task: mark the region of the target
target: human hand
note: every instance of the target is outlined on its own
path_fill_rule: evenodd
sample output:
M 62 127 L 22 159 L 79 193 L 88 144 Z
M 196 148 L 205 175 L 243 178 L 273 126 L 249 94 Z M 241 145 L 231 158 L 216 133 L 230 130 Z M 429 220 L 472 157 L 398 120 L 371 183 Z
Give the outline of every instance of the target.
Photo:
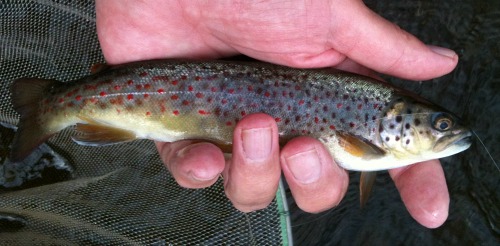
M 366 74 L 371 70 L 408 79 L 420 80 L 433 78 L 450 72 L 456 65 L 458 58 L 454 52 L 446 49 L 426 46 L 417 39 L 369 10 L 361 1 L 340 0 L 332 1 L 296 2 L 270 1 L 258 3 L 237 2 L 159 1 L 107 1 L 97 0 L 96 4 L 98 33 L 104 55 L 110 64 L 139 60 L 162 58 L 216 58 L 241 53 L 260 60 L 296 67 L 321 67 L 334 66 L 340 69 Z M 279 150 L 276 125 L 273 119 L 263 114 L 247 116 L 237 124 L 234 134 L 233 154 L 231 159 L 225 160 L 220 149 L 210 143 L 194 143 L 190 141 L 181 141 L 173 143 L 156 143 L 162 159 L 180 185 L 189 188 L 200 188 L 212 185 L 222 172 L 224 178 L 226 194 L 236 207 L 242 211 L 253 211 L 267 206 L 274 197 L 282 170 L 299 208 L 309 212 L 318 212 L 331 208 L 339 203 L 345 194 L 348 183 L 347 173 L 335 164 L 328 152 L 317 140 L 306 137 L 300 137 L 292 140 Z M 434 160 L 389 171 L 410 214 L 422 225 L 432 228 L 442 225 L 448 216 L 449 197 L 443 171 L 438 161 Z

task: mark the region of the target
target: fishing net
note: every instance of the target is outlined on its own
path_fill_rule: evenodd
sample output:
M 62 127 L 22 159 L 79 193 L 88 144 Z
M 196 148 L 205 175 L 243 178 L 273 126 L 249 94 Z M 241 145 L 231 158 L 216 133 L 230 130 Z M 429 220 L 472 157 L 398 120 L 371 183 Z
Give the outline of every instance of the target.
M 70 137 L 73 129 L 67 129 L 53 137 L 22 163 L 13 163 L 8 160 L 9 147 L 18 118 L 10 102 L 9 86 L 13 80 L 22 77 L 52 78 L 62 81 L 68 81 L 88 74 L 91 65 L 103 61 L 95 30 L 94 1 L 43 1 L 0 1 L 0 141 L 0 245 L 9 245 L 168 245 L 222 244 L 229 245 L 278 245 L 290 243 L 286 205 L 281 187 L 273 203 L 264 210 L 245 214 L 235 210 L 224 194 L 222 179 L 207 189 L 185 189 L 180 187 L 162 164 L 152 141 L 141 140 L 119 145 L 98 148 L 81 146 L 73 143 Z

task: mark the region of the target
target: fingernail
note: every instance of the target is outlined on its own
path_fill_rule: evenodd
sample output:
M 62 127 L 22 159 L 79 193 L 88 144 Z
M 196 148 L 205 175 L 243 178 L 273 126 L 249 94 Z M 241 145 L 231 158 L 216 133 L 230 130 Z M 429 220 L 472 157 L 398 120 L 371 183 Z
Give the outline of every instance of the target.
M 312 183 L 318 180 L 320 176 L 321 170 L 321 162 L 319 158 L 318 154 L 316 150 L 309 150 L 311 151 L 302 152 L 285 158 L 289 169 L 294 177 L 297 181 L 303 184 L 307 184 Z
M 272 131 L 270 127 L 265 128 L 258 128 L 248 129 L 242 130 L 242 145 L 244 154 L 247 159 L 254 161 L 260 161 L 264 160 L 268 158 L 271 152 L 272 146 Z
M 446 48 L 430 45 L 427 46 L 434 52 L 434 53 L 451 58 L 453 58 L 457 56 L 457 54 L 452 50 Z

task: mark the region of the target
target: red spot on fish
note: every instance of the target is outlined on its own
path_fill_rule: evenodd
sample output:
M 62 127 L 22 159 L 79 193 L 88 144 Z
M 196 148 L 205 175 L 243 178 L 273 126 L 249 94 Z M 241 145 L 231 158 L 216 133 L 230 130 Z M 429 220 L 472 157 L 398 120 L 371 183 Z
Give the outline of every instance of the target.
M 143 89 L 142 88 L 142 86 L 143 85 L 140 84 L 136 85 L 136 89 L 139 90 Z
M 374 104 L 373 107 L 373 109 L 377 109 L 378 105 L 379 104 Z
M 248 92 L 249 91 L 253 91 L 253 87 L 251 85 L 247 87 Z
M 214 92 L 218 91 L 217 90 L 215 87 L 211 87 L 211 91 Z
M 222 104 L 226 104 L 228 101 L 226 99 L 222 99 L 221 102 Z
M 338 109 L 342 108 L 343 104 L 342 106 L 342 103 L 338 103 L 337 106 Z
M 276 123 L 277 122 L 281 122 L 281 118 L 275 118 Z
M 296 85 L 295 88 L 295 90 L 299 91 L 301 89 L 299 85 Z
M 90 102 L 95 103 L 97 103 L 98 99 L 97 101 L 97 98 L 90 98 Z
M 202 115 L 206 115 L 209 114 L 209 113 L 203 110 L 199 110 L 198 113 Z
M 149 84 L 145 84 L 144 87 L 146 89 L 150 89 L 151 87 L 151 85 Z
M 304 104 L 304 100 L 300 100 L 299 103 L 299 105 L 303 105 Z
M 185 100 L 181 103 L 184 105 L 189 105 L 189 101 Z
M 176 84 L 177 86 L 178 82 L 179 81 L 175 80 L 170 83 L 175 86 Z
M 164 89 L 161 88 L 156 91 L 161 94 L 165 93 Z
M 351 122 L 349 123 L 351 124 L 349 124 L 351 128 L 354 128 L 356 126 L 355 123 Z
M 191 86 L 188 86 L 188 91 L 193 91 L 194 90 L 193 86 L 189 85 Z
M 130 87 L 132 85 L 135 83 L 131 80 L 128 80 L 127 83 Z
M 160 110 L 163 114 L 166 110 L 166 107 L 164 105 L 160 105 Z
M 202 93 L 198 92 L 197 94 L 196 92 L 196 97 L 199 98 L 203 98 L 204 97 Z
M 93 85 L 85 85 L 84 88 L 84 90 L 96 90 L 97 88 L 97 86 Z
M 314 120 L 317 125 L 319 122 L 319 118 L 317 117 L 316 116 Z
M 245 111 L 241 111 L 241 116 L 246 116 L 246 112 Z
M 144 77 L 148 75 L 148 73 L 146 72 L 142 72 L 138 75 L 141 77 Z
M 101 91 L 99 95 L 102 97 L 106 96 L 108 94 L 106 92 L 102 91 Z
M 63 98 L 59 98 L 58 101 L 60 103 L 64 103 L 64 99 Z
M 284 123 L 287 125 L 290 123 L 290 119 L 286 119 Z
M 179 116 L 179 111 L 178 110 L 174 110 L 173 113 L 173 114 L 177 116 L 178 114 Z
M 293 110 L 292 109 L 292 108 L 289 104 L 287 107 L 288 112 L 289 111 Z
M 117 102 L 119 105 L 123 105 L 123 96 L 121 95 L 117 97 Z
M 176 95 L 172 95 L 171 98 L 173 100 L 177 100 L 178 98 L 178 96 Z
M 186 80 L 187 78 L 187 76 L 186 75 L 182 75 L 181 78 L 182 80 Z
M 146 112 L 146 116 L 151 116 L 151 112 L 147 111 L 149 112 Z
M 357 107 L 358 110 L 361 110 L 363 106 L 362 104 L 358 104 Z
M 132 94 L 128 94 L 127 97 L 128 100 L 133 100 L 134 99 L 134 95 Z
M 200 81 L 201 79 L 201 77 L 200 76 L 196 76 L 195 79 L 196 81 Z
M 121 110 L 120 109 L 116 109 L 116 110 L 119 115 L 121 112 Z
M 78 101 L 80 101 L 82 98 L 82 96 L 80 95 L 78 95 L 74 98 Z
M 314 101 L 317 102 L 319 101 L 319 97 L 318 96 L 314 96 Z
M 66 97 L 71 97 L 72 96 L 74 92 L 68 92 L 66 95 Z
M 144 98 L 147 99 L 149 96 L 149 94 L 144 94 Z
M 334 125 L 330 125 L 329 127 L 331 130 L 335 130 L 336 129 Z
M 231 126 L 232 124 L 232 122 L 228 121 L 226 123 L 227 126 Z
M 153 78 L 152 76 L 152 81 L 168 81 L 168 77 L 166 76 L 154 76 Z
M 210 103 L 212 103 L 213 99 L 214 98 L 210 97 L 208 99 L 207 97 L 207 102 Z
M 265 97 L 270 97 L 270 93 L 266 91 L 264 94 Z
M 230 89 L 229 88 L 228 93 L 233 94 L 235 90 L 234 89 Z
M 122 88 L 118 85 L 116 85 L 115 84 L 114 89 L 118 91 L 119 90 Z

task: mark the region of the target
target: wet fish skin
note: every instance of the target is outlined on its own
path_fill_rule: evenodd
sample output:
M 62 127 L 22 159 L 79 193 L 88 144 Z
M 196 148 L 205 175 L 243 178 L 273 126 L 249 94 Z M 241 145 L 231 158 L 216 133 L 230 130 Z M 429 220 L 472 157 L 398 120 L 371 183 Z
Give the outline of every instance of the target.
M 12 158 L 21 160 L 38 145 L 60 130 L 76 124 L 80 134 L 73 138 L 80 144 L 101 145 L 128 141 L 138 138 L 143 138 L 170 142 L 185 139 L 205 139 L 226 147 L 231 144 L 233 128 L 241 118 L 251 113 L 262 112 L 274 117 L 278 125 L 280 139 L 284 141 L 300 135 L 309 135 L 317 138 L 327 146 L 337 162 L 346 169 L 368 171 L 387 169 L 454 154 L 464 150 L 470 145 L 470 131 L 459 123 L 458 118 L 418 97 L 384 83 L 363 76 L 326 69 L 297 69 L 262 63 L 241 63 L 218 61 L 157 60 L 132 63 L 116 66 L 78 80 L 66 83 L 36 79 L 22 79 L 15 81 L 12 87 L 13 106 L 21 115 L 18 134 L 14 140 Z M 443 123 L 436 123 L 436 116 L 449 123 L 447 129 L 438 129 Z M 441 147 L 437 152 L 432 149 L 439 142 Z

